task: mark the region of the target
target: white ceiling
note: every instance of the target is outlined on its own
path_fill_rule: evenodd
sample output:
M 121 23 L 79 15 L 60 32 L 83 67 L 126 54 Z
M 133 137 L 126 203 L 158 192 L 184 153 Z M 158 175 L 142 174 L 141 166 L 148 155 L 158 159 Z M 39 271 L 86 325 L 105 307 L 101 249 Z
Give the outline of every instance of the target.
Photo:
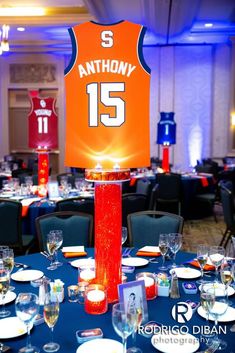
M 9 39 L 11 52 L 38 52 L 42 51 L 62 53 L 71 52 L 71 44 L 67 29 L 75 24 L 94 19 L 103 23 L 110 23 L 124 19 L 143 24 L 148 28 L 144 43 L 147 45 L 162 45 L 190 43 L 190 44 L 207 43 L 215 43 L 226 42 L 235 36 L 235 0 L 52 0 L 48 1 L 44 0 L 26 0 L 22 1 L 12 0 L 0 0 L 0 14 L 1 16 L 1 7 L 28 6 L 32 6 L 49 7 L 56 13 L 43 17 L 0 17 L 0 25 L 5 23 L 10 25 Z M 20 25 L 25 27 L 25 32 L 19 32 L 15 29 Z M 204 25 L 208 23 L 213 23 L 213 27 L 206 29 Z M 59 9 L 62 13 L 58 13 Z

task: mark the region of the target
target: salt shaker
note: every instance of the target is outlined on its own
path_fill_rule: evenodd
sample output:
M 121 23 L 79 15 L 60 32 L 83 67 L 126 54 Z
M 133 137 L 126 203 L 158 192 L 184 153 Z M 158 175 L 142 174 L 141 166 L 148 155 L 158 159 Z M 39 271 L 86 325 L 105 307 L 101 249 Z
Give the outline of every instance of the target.
M 178 279 L 178 278 L 175 271 L 173 269 L 172 273 L 171 282 L 170 293 L 170 297 L 174 299 L 180 298 L 179 288 Z

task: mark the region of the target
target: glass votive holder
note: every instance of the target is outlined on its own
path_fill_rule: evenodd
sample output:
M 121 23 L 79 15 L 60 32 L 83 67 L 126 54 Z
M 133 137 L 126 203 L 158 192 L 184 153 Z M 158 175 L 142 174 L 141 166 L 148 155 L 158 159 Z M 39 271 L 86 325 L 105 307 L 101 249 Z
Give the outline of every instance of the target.
M 97 315 L 102 314 L 106 312 L 108 308 L 107 295 L 106 289 L 103 285 L 97 284 L 90 284 L 87 288 L 85 294 L 84 308 L 86 313 Z
M 148 300 L 152 300 L 156 298 L 157 296 L 157 286 L 155 276 L 153 273 L 147 272 L 141 272 L 136 275 L 136 280 L 143 280 L 145 284 L 146 295 L 146 299 Z
M 90 285 L 95 278 L 95 270 L 94 266 L 84 265 L 85 266 L 80 266 L 78 269 L 78 282 L 84 282 L 84 281 L 89 283 Z
M 69 302 L 76 302 L 78 301 L 78 297 L 79 291 L 78 285 L 71 285 L 69 286 L 68 287 L 68 298 Z
M 84 304 L 85 298 L 85 292 L 89 284 L 88 282 L 82 281 L 84 282 L 79 282 L 78 285 L 78 303 L 80 304 Z

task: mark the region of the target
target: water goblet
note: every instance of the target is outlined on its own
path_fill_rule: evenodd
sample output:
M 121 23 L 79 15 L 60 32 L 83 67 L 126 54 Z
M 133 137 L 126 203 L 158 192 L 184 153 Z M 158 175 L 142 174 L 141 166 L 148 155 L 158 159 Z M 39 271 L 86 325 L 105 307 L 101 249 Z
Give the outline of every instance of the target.
M 1 260 L 0 265 L 0 298 L 2 306 L 1 310 L 0 311 L 0 318 L 3 318 L 9 316 L 11 312 L 10 311 L 5 309 L 5 297 L 9 289 L 10 279 L 10 273 L 6 267 L 5 267 L 3 262 Z
M 159 239 L 159 248 L 163 259 L 162 262 L 162 266 L 159 267 L 160 270 L 165 271 L 167 270 L 167 267 L 165 265 L 165 257 L 167 253 L 169 246 L 169 241 L 168 234 L 160 234 Z
M 136 307 L 134 302 L 134 306 L 133 304 L 127 308 L 127 314 L 130 318 L 131 322 L 133 326 L 132 337 L 133 342 L 133 346 L 127 350 L 127 353 L 142 353 L 142 350 L 136 346 L 136 340 L 137 330 L 142 321 L 143 318 L 142 309 L 141 307 Z M 132 296 L 136 294 L 132 293 L 131 293 Z
M 209 305 L 208 304 L 209 315 L 214 319 L 216 332 L 218 332 L 218 321 L 221 316 L 227 311 L 228 307 L 228 302 L 225 287 L 220 290 L 219 296 L 216 296 L 216 289 L 217 285 L 215 282 L 208 288 L 207 292 L 211 295 L 212 295 L 213 299 Z M 213 336 L 213 341 L 217 341 L 219 344 L 218 350 L 225 350 L 227 347 L 227 343 L 223 340 L 222 340 L 218 337 L 217 333 L 214 338 Z
M 202 307 L 206 313 L 206 326 L 209 327 L 209 306 L 212 306 L 215 299 L 213 293 L 209 293 L 208 290 L 208 286 L 212 285 L 208 282 L 203 282 L 205 283 L 201 285 L 200 296 L 200 302 Z M 212 338 L 215 335 L 213 334 L 208 333 L 204 333 L 200 335 L 208 340 L 207 341 Z
M 175 268 L 176 266 L 176 253 L 178 252 L 182 245 L 182 234 L 176 233 L 170 233 L 169 236 L 169 247 L 171 251 L 173 254 L 173 265 L 172 263 L 171 268 Z
M 54 270 L 58 267 L 55 264 L 55 254 L 57 246 L 57 241 L 54 233 L 49 232 L 47 235 L 47 244 L 46 242 L 48 252 L 50 256 L 49 257 L 51 262 L 49 266 L 46 268 L 49 270 Z
M 125 310 L 124 304 L 120 303 L 117 303 L 113 305 L 112 310 L 112 324 L 116 333 L 122 338 L 123 349 L 123 353 L 126 353 L 126 350 L 127 338 L 132 334 L 134 327 L 131 322 L 131 318 L 127 314 Z
M 54 264 L 56 267 L 64 265 L 63 264 L 63 263 L 58 261 L 58 251 L 61 246 L 63 242 L 63 234 L 62 230 L 52 230 L 48 233 L 51 234 L 53 234 L 55 238 L 56 247 L 55 254 L 55 259 Z
M 56 294 L 49 292 L 48 292 L 45 297 L 44 308 L 43 315 L 46 323 L 50 329 L 51 331 L 51 341 L 43 346 L 43 350 L 46 352 L 55 352 L 59 350 L 60 349 L 60 345 L 54 341 L 53 335 L 54 327 L 58 319 L 59 315 L 59 304 L 58 299 Z
M 197 247 L 197 260 L 199 264 L 201 272 L 201 279 L 196 282 L 199 284 L 203 284 L 205 282 L 203 278 L 204 274 L 204 268 L 207 262 L 208 258 L 208 246 L 204 244 L 199 244 Z
M 21 348 L 19 351 L 21 353 L 39 353 L 40 349 L 36 346 L 32 346 L 30 338 L 30 331 L 32 327 L 34 321 L 39 311 L 39 300 L 38 296 L 33 293 L 19 293 L 16 300 L 15 305 L 16 314 L 19 319 L 23 322 L 24 322 L 27 328 L 27 339 L 26 346 Z
M 215 267 L 216 271 L 215 277 L 215 281 L 218 282 L 218 268 L 220 267 L 224 260 L 225 254 L 225 250 L 223 247 L 219 246 L 213 246 L 209 248 L 209 257 L 212 263 Z

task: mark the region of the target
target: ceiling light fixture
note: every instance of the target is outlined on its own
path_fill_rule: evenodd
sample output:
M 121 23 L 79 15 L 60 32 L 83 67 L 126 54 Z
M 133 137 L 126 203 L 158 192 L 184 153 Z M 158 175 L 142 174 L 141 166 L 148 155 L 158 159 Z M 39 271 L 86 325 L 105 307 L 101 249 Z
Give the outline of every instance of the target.
M 25 28 L 23 27 L 17 27 L 17 31 L 23 32 L 24 30 L 25 32 Z
M 4 17 L 19 16 L 41 16 L 45 15 L 45 11 L 44 8 L 38 7 L 1 7 L 0 14 L 1 17 L 6 16 Z
M 213 27 L 213 23 L 206 23 L 205 22 L 204 27 L 209 28 Z

